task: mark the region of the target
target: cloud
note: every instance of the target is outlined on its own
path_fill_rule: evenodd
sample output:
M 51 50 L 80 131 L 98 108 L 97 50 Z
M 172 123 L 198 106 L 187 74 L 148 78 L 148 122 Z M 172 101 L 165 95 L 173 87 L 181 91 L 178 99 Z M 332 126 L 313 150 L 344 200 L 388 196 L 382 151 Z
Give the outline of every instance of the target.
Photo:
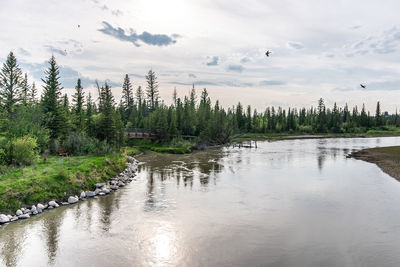
M 193 83 L 191 82 L 186 82 L 188 83 L 184 82 L 172 81 L 168 83 L 170 84 L 181 85 L 185 85 L 186 87 L 186 85 L 190 86 L 194 84 L 195 85 L 203 86 L 206 85 L 219 85 L 218 83 L 207 81 L 197 81 Z
M 121 10 L 117 9 L 113 9 L 109 8 L 107 5 L 103 4 L 102 6 L 98 0 L 92 0 L 93 3 L 97 5 L 96 6 L 102 10 L 107 11 L 109 11 L 112 15 L 117 17 L 123 15 L 123 12 Z
M 304 48 L 304 45 L 302 43 L 298 42 L 289 41 L 288 43 L 287 41 L 287 47 L 293 49 L 300 50 Z
M 282 81 L 272 80 L 262 80 L 264 81 L 260 81 L 259 84 L 259 85 L 264 86 L 268 86 L 281 85 L 285 85 L 286 83 Z
M 194 74 L 190 73 L 189 72 L 188 77 L 192 78 L 196 78 L 198 77 Z
M 397 29 L 397 27 L 392 27 L 392 28 L 384 32 L 378 36 L 368 36 L 367 38 L 357 41 L 353 45 L 347 46 L 350 51 L 345 54 L 348 57 L 352 57 L 356 55 L 364 55 L 368 53 L 383 54 L 389 54 L 398 51 L 400 44 L 400 30 Z
M 218 65 L 219 57 L 217 56 L 213 56 L 211 61 L 206 63 L 207 66 L 214 66 Z
M 28 51 L 22 48 L 19 48 L 18 52 L 22 55 L 25 56 L 31 56 L 31 53 Z
M 103 20 L 103 29 L 97 30 L 105 34 L 113 37 L 122 41 L 132 42 L 136 47 L 140 47 L 139 41 L 149 45 L 158 46 L 166 46 L 171 45 L 176 43 L 176 39 L 165 34 L 152 34 L 145 31 L 141 34 L 137 34 L 132 28 L 128 30 L 130 33 L 125 32 L 125 30 L 119 27 L 115 28 L 107 22 Z
M 244 69 L 245 68 L 241 65 L 228 65 L 227 69 L 228 71 L 232 71 L 241 73 Z
M 84 88 L 95 84 L 96 79 L 92 79 L 88 77 L 84 76 L 79 72 L 68 66 L 59 65 L 60 77 L 60 82 L 63 88 L 74 88 L 76 85 L 78 77 L 81 79 L 82 85 Z M 48 62 L 41 63 L 21 63 L 21 67 L 28 70 L 29 74 L 33 77 L 38 80 L 45 77 L 45 70 L 47 70 L 49 66 Z M 121 86 L 121 84 L 107 79 L 105 81 L 111 86 Z M 100 84 L 101 82 L 100 78 L 99 80 Z
M 353 25 L 355 26 L 351 26 L 350 29 L 352 30 L 356 30 L 362 27 L 362 25 Z
M 246 63 L 250 61 L 250 58 L 246 57 L 244 57 L 239 61 L 242 63 Z
M 54 47 L 50 45 L 45 45 L 44 47 L 49 51 L 53 53 L 58 54 L 64 56 L 68 55 L 67 54 L 67 52 L 64 48 L 64 50 Z

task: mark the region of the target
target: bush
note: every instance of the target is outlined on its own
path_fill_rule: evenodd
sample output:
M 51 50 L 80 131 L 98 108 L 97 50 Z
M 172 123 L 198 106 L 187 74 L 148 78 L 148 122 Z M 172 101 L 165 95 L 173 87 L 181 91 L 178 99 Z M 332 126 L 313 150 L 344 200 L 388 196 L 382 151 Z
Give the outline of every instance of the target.
M 30 136 L 24 136 L 26 137 L 18 138 L 14 139 L 11 144 L 12 144 L 12 148 L 11 152 L 12 158 L 12 162 L 17 165 L 29 165 L 33 163 L 38 157 L 37 153 L 35 149 L 37 148 L 37 142 L 36 138 L 28 137 Z
M 0 165 L 6 165 L 7 163 L 7 157 L 6 153 L 4 149 L 0 148 Z

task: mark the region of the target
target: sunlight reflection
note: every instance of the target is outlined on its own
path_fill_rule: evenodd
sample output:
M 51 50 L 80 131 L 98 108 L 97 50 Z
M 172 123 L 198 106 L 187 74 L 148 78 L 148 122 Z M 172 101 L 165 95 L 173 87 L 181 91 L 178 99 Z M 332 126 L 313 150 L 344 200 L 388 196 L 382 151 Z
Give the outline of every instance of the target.
M 172 264 L 176 260 L 177 246 L 176 233 L 174 227 L 168 222 L 160 222 L 160 226 L 156 229 L 155 228 L 154 236 L 152 237 L 150 242 L 152 247 L 150 254 L 151 254 L 152 258 L 151 262 L 153 262 L 154 266 L 163 266 Z

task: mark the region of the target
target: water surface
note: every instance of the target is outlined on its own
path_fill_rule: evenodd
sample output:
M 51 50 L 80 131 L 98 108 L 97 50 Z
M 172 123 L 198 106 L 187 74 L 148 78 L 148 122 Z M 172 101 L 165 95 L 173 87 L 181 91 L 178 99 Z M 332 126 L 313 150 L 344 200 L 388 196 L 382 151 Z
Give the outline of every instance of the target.
M 143 162 L 136 180 L 118 192 L 106 197 L 85 201 L 73 206 L 56 209 L 37 216 L 29 220 L 17 222 L 0 228 L 0 266 L 234 266 L 400 266 L 400 183 L 384 173 L 373 164 L 344 157 L 351 151 L 369 147 L 400 145 L 400 137 L 387 138 L 289 140 L 273 142 L 258 142 L 258 149 L 234 148 L 213 149 L 188 155 L 146 155 L 139 158 Z

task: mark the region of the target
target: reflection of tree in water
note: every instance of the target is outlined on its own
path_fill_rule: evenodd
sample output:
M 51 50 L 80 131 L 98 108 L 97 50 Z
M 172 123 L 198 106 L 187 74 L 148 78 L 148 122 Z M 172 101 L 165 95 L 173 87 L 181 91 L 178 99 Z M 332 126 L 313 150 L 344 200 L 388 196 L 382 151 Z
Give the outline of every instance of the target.
M 3 261 L 7 267 L 17 266 L 17 262 L 19 255 L 21 251 L 21 246 L 24 242 L 25 236 L 25 227 L 23 226 L 18 229 L 15 227 L 12 229 L 7 229 L 7 231 L 3 231 L 0 235 L 1 257 Z
M 102 230 L 105 232 L 109 232 L 111 228 L 111 216 L 113 212 L 116 207 L 116 203 L 119 203 L 119 200 L 120 194 L 111 194 L 106 197 L 98 199 L 99 201 L 99 205 L 102 207 L 97 211 L 100 213 L 98 217 L 102 226 Z
M 63 219 L 63 217 L 61 213 L 56 213 L 58 214 L 51 214 L 54 216 L 44 216 L 43 221 L 43 230 L 45 235 L 48 254 L 49 261 L 49 265 L 53 265 L 57 254 L 59 237 L 60 224 Z

